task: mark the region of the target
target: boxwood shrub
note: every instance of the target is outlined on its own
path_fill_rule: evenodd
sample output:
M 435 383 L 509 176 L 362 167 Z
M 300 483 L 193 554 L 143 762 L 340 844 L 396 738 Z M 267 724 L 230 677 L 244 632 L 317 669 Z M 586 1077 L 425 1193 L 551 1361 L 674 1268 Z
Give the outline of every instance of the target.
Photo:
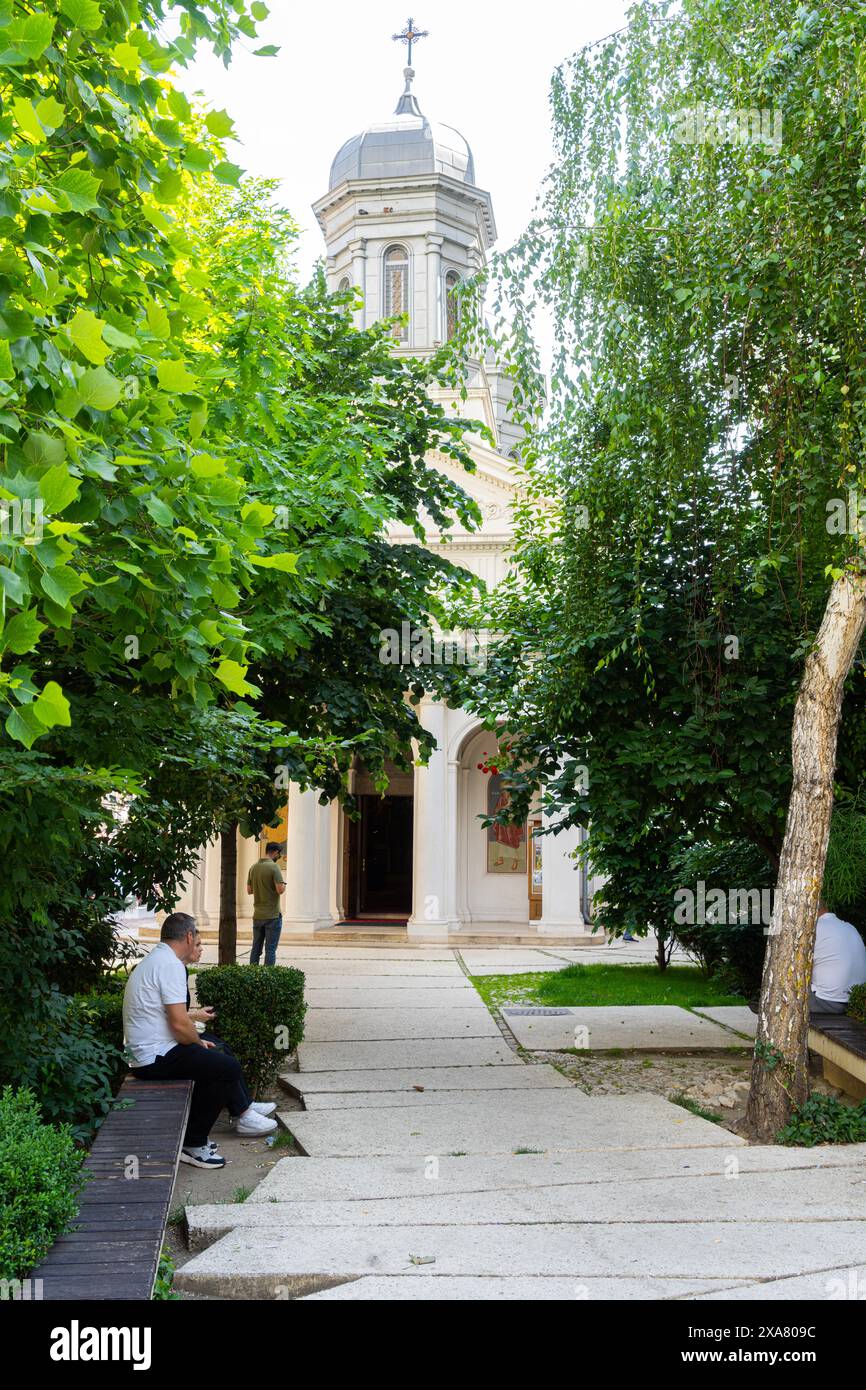
M 303 1039 L 303 1025 L 306 1009 L 303 972 L 291 967 L 247 965 L 222 965 L 203 970 L 195 977 L 199 1004 L 216 1009 L 216 1017 L 209 1030 L 229 1044 L 241 1064 L 247 1083 L 254 1096 L 273 1083 L 288 1057 Z
M 68 1229 L 78 1211 L 78 1194 L 85 1180 L 82 1170 L 84 1152 L 76 1147 L 70 1127 L 66 1125 L 53 1126 L 43 1122 L 34 1093 L 26 1088 L 15 1090 L 7 1085 L 0 1095 L 0 1279 L 24 1279 L 39 1264 L 56 1239 Z
M 847 1014 L 858 1022 L 866 1023 L 866 984 L 859 984 L 852 987 L 849 997 L 847 1007 Z

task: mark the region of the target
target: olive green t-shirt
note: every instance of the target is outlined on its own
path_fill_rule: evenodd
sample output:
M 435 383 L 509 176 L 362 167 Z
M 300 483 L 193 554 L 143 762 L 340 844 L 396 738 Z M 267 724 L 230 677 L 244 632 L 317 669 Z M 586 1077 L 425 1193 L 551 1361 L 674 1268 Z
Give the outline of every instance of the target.
M 253 921 L 265 921 L 273 919 L 280 915 L 280 898 L 275 887 L 285 882 L 276 861 L 266 857 L 256 862 L 252 867 L 248 877 L 253 890 L 254 906 Z

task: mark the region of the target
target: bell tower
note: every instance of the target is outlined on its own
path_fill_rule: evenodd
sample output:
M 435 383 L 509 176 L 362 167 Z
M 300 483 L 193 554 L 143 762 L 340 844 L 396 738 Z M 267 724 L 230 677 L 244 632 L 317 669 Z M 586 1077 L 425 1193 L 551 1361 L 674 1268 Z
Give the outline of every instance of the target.
M 457 286 L 481 269 L 497 235 L 490 194 L 477 185 L 472 150 L 458 130 L 427 118 L 413 90 L 412 46 L 427 35 L 410 19 L 405 30 L 393 38 L 407 44 L 409 63 L 403 70 L 404 88 L 390 119 L 369 126 L 343 143 L 331 165 L 328 190 L 313 206 L 326 243 L 328 287 L 333 291 L 355 287 L 360 301 L 354 317 L 359 329 L 383 318 L 406 314 L 407 322 L 394 331 L 394 350 L 420 356 L 432 353 L 454 333 L 458 309 Z M 494 362 L 474 363 L 468 387 L 471 399 L 455 410 L 485 420 L 495 435 L 499 453 L 508 455 L 521 437 L 507 417 L 510 383 Z

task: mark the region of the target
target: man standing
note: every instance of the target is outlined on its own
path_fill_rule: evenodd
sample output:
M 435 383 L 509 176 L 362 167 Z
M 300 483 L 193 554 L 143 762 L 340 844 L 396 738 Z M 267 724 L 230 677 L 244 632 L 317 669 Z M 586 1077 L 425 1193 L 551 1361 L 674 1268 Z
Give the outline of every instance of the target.
M 250 959 L 251 964 L 259 964 L 263 943 L 265 946 L 265 965 L 276 965 L 276 950 L 282 927 L 282 917 L 280 909 L 280 899 L 285 889 L 285 883 L 277 863 L 282 851 L 281 845 L 275 842 L 269 842 L 266 847 L 265 857 L 255 863 L 249 872 L 246 892 L 254 896 L 253 921 L 253 941 Z
M 173 912 L 162 923 L 160 942 L 134 969 L 125 985 L 123 1007 L 124 1038 L 131 1057 L 130 1068 L 135 1076 L 144 1079 L 190 1079 L 195 1082 L 180 1161 L 202 1168 L 222 1168 L 226 1162 L 209 1140 L 210 1130 L 224 1106 L 237 1118 L 237 1134 L 258 1137 L 275 1131 L 278 1123 L 266 1117 L 276 1108 L 273 1104 L 251 1102 L 238 1061 L 215 1047 L 213 1042 L 200 1037 L 187 1010 L 187 980 L 185 966 L 199 959 L 199 935 L 191 915 Z
M 826 1013 L 845 1014 L 850 991 L 855 984 L 866 983 L 866 945 L 854 925 L 841 919 L 829 910 L 825 901 L 819 900 L 809 1004 L 811 1013 Z

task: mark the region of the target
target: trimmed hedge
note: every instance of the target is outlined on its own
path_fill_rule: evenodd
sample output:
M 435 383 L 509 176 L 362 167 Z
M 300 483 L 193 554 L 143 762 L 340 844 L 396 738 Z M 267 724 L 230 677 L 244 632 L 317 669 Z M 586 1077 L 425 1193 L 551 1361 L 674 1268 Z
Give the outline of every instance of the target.
M 70 1127 L 66 1125 L 53 1126 L 43 1122 L 35 1096 L 30 1089 L 15 1090 L 7 1085 L 0 1095 L 0 1279 L 24 1279 L 39 1264 L 58 1237 L 68 1230 L 78 1211 L 78 1194 L 86 1179 L 82 1169 L 84 1152 L 76 1147 Z
M 247 965 L 221 965 L 202 970 L 196 977 L 196 991 L 200 1005 L 214 1007 L 217 1016 L 208 1030 L 225 1041 L 236 1055 L 243 1069 L 246 1081 L 254 1097 L 274 1082 L 289 1055 L 294 1052 L 304 1036 L 303 1026 L 306 1009 L 303 972 L 291 967 Z
M 847 1007 L 847 1014 L 855 1020 L 862 1023 L 866 1023 L 866 984 L 859 984 L 852 987 L 849 997 Z

